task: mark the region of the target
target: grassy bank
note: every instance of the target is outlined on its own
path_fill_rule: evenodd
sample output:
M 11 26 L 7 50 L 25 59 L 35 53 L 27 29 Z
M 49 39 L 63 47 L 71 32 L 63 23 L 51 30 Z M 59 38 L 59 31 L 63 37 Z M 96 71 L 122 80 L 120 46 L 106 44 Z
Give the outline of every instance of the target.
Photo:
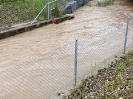
M 103 68 L 105 69 L 98 70 L 98 74 L 92 76 L 87 78 L 86 79 L 82 81 L 81 85 L 78 86 L 78 87 L 71 90 L 70 95 L 62 97 L 64 98 L 62 99 L 133 99 L 133 51 L 128 51 L 130 52 L 126 55 L 122 56 L 121 57 L 117 59 L 108 66 L 108 68 Z
M 102 6 L 102 7 L 110 5 L 113 5 L 114 4 L 114 0 L 99 0 L 101 1 L 97 1 L 97 6 Z
M 8 2 L 2 3 L 0 5 L 0 26 L 2 26 L 6 24 L 16 23 L 18 22 L 29 21 L 33 20 L 45 5 L 48 1 L 46 0 L 23 0 L 25 1 L 21 0 L 23 1 L 12 2 Z M 47 19 L 47 7 L 46 7 L 39 17 L 38 20 L 43 20 Z M 53 15 L 55 17 L 61 16 L 62 15 L 59 9 L 56 8 L 53 14 L 50 15 Z M 56 6 L 54 2 L 53 4 L 50 5 L 50 9 Z M 51 1 L 53 0 L 48 0 Z

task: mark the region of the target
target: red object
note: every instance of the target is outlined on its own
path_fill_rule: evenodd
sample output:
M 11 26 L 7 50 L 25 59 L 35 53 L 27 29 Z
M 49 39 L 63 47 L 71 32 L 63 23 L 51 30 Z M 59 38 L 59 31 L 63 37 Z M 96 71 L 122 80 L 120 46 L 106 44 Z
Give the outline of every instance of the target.
M 56 23 L 56 19 L 54 19 L 53 18 L 52 23 Z

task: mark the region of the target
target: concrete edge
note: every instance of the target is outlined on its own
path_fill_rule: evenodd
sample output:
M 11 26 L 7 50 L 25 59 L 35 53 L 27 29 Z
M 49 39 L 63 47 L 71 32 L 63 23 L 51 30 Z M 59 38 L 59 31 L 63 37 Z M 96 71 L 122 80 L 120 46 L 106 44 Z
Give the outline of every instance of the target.
M 33 29 L 41 27 L 52 23 L 52 21 L 50 20 L 46 21 L 43 21 L 32 24 L 29 24 L 24 26 L 8 29 L 10 30 L 1 31 L 0 34 L 0 39 L 2 39 L 12 36 L 22 33 L 26 32 L 27 31 L 33 30 Z M 54 18 L 57 20 L 56 24 L 58 24 L 66 20 L 69 20 L 70 18 L 70 16 L 66 16 L 65 14 L 65 16 L 57 18 Z

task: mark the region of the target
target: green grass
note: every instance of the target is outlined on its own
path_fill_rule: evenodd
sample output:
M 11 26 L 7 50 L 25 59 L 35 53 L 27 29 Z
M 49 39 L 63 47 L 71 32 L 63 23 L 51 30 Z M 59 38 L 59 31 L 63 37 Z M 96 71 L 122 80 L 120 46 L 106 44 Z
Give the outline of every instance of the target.
M 46 4 L 47 2 L 47 0 L 23 0 L 25 1 L 12 2 L 8 2 L 0 4 L 0 26 L 11 23 L 15 23 L 20 22 L 27 20 L 33 20 L 38 14 Z M 59 17 L 63 15 L 62 14 L 59 8 L 56 7 L 56 2 L 51 4 L 50 5 L 50 9 L 53 8 L 55 8 L 55 11 L 50 14 L 51 15 L 55 17 Z M 41 21 L 42 20 L 46 20 L 48 15 L 47 16 L 48 11 L 47 13 L 47 6 L 42 13 L 40 15 L 37 20 Z M 51 1 L 53 0 L 49 0 L 49 2 Z
M 104 6 L 113 5 L 114 4 L 114 0 L 100 0 L 102 1 L 97 1 L 97 6 L 106 7 Z
M 133 99 L 130 97 L 133 97 L 133 63 L 133 50 L 131 51 L 129 51 L 129 53 L 123 56 L 122 56 L 113 62 L 108 68 L 100 69 L 98 73 L 92 77 L 88 77 L 82 81 L 80 85 L 70 91 L 70 94 L 63 97 L 62 99 L 119 99 L 121 96 L 124 99 Z
M 32 6 L 36 14 L 37 15 L 46 4 L 48 2 L 45 0 L 32 0 L 33 4 L 33 6 Z M 45 10 L 47 9 L 45 9 L 42 14 L 41 13 L 39 20 L 41 17 L 41 20 L 43 16 L 43 19 L 45 19 L 47 11 Z
M 1 22 L 0 24 L 7 24 L 12 22 L 16 22 L 14 23 L 22 21 L 27 20 L 33 19 L 36 15 L 36 14 L 33 8 L 33 3 L 28 1 L 21 1 L 19 2 L 10 2 L 4 3 L 0 5 L 1 6 L 0 11 L 0 20 L 1 18 L 0 22 Z

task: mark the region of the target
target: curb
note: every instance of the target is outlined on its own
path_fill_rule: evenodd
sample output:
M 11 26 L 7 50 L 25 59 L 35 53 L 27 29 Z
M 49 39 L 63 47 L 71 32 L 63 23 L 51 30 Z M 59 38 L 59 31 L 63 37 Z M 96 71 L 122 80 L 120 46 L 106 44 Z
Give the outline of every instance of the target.
M 52 24 L 52 21 L 50 20 L 46 21 L 43 21 L 32 24 L 29 24 L 24 26 L 8 29 L 10 30 L 1 31 L 0 34 L 0 39 L 2 39 L 12 36 L 22 33 L 28 31 L 32 30 L 36 28 L 37 28 L 50 24 Z M 54 18 L 57 20 L 56 24 L 58 24 L 66 20 L 69 20 L 70 18 L 70 16 L 62 16 L 64 17 Z

